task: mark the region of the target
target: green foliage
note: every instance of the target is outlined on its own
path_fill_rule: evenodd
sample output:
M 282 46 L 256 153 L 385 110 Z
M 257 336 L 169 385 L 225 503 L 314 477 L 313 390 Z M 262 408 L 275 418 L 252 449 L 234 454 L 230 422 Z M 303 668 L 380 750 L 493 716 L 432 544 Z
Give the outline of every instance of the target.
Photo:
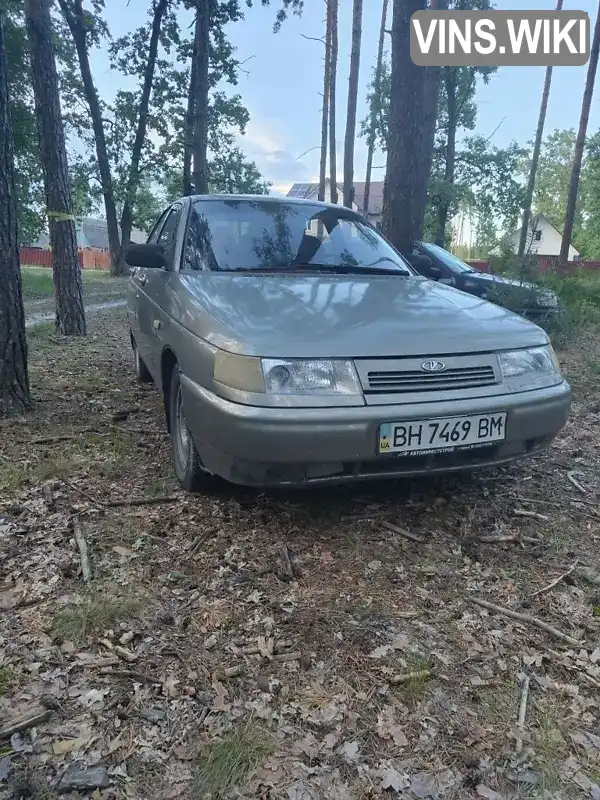
M 548 135 L 542 144 L 536 179 L 533 201 L 533 215 L 544 215 L 560 232 L 563 227 L 575 145 L 575 131 L 571 129 L 562 130 L 556 129 Z M 579 192 L 574 222 L 573 243 L 584 259 L 600 259 L 600 131 L 586 140 L 580 176 Z M 519 173 L 524 181 L 528 175 L 530 167 L 532 143 L 530 141 L 528 152 L 523 151 L 523 155 L 519 163 Z
M 571 171 L 575 142 L 575 133 L 573 129 L 566 130 L 555 130 L 545 138 L 542 144 L 538 165 L 533 200 L 533 214 L 538 215 L 545 215 L 558 230 L 562 230 L 571 175 Z M 531 149 L 529 153 L 525 154 L 520 166 L 521 175 L 525 181 L 530 171 L 533 143 L 529 143 Z M 579 207 L 576 214 L 574 229 L 574 239 L 581 227 L 581 216 Z
M 270 186 L 263 178 L 255 163 L 246 159 L 242 151 L 237 147 L 228 147 L 216 153 L 209 163 L 209 171 L 211 192 L 253 194 L 267 194 Z

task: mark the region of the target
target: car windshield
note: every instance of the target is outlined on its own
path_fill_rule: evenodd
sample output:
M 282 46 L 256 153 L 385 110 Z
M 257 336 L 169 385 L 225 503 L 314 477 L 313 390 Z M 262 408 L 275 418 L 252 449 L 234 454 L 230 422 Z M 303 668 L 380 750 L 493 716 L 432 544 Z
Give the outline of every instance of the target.
M 353 212 L 345 208 L 270 200 L 233 198 L 195 201 L 191 212 L 183 263 L 183 270 L 242 271 L 307 271 L 353 273 L 379 273 L 409 275 L 413 272 L 380 234 Z
M 477 272 L 474 268 L 468 265 L 452 254 L 438 245 L 426 243 L 422 245 L 425 250 L 444 263 L 444 265 L 454 272 Z

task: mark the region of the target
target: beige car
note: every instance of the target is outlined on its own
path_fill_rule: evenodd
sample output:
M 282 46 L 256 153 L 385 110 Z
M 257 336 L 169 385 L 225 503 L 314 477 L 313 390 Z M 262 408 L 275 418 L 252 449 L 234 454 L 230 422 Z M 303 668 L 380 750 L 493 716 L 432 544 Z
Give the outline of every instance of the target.
M 146 244 L 129 246 L 127 261 L 133 268 L 128 295 L 128 313 L 138 378 L 154 381 L 163 395 L 176 475 L 185 489 L 198 489 L 209 474 L 237 483 L 260 486 L 299 486 L 452 471 L 504 463 L 545 450 L 566 422 L 572 395 L 544 330 L 495 304 L 419 276 L 364 217 L 346 208 L 290 198 L 227 196 L 188 197 L 173 204 L 160 218 Z

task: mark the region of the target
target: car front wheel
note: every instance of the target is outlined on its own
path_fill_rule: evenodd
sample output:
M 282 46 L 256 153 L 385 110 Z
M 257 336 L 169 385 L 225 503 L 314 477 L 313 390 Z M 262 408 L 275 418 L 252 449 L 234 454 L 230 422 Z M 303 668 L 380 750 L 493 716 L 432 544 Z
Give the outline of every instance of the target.
M 181 374 L 179 367 L 175 366 L 172 377 L 170 392 L 170 430 L 174 465 L 176 476 L 182 488 L 190 492 L 198 491 L 206 481 L 208 477 L 207 473 L 202 469 L 201 462 L 186 421 L 184 413 L 180 378 Z

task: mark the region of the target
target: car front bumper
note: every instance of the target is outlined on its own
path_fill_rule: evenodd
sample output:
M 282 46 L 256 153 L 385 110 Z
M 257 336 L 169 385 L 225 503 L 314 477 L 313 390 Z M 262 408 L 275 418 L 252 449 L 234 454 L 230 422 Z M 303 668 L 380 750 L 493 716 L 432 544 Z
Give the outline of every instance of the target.
M 504 463 L 539 452 L 547 447 L 567 421 L 572 392 L 566 382 L 547 389 L 508 395 L 414 404 L 408 403 L 329 408 L 267 408 L 238 404 L 220 397 L 182 375 L 183 402 L 186 419 L 205 469 L 234 483 L 265 486 L 297 486 L 320 483 L 338 483 L 379 478 L 446 472 Z M 495 412 L 507 411 L 506 437 L 504 441 L 477 449 L 413 456 L 377 455 L 378 430 L 381 423 Z

